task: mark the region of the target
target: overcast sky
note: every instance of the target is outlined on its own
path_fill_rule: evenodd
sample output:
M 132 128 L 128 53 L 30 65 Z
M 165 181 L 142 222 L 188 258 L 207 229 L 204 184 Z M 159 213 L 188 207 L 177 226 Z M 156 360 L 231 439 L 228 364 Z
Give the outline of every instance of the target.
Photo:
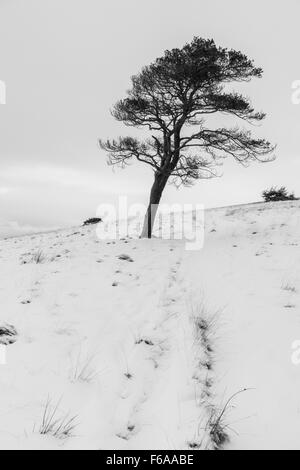
M 300 194 L 299 176 L 300 172 L 299 141 L 300 106 L 293 105 L 291 99 L 293 81 L 300 80 L 299 33 L 300 0 L 287 0 L 283 2 L 227 0 L 146 0 L 112 0 L 104 2 L 99 0 L 0 0 L 0 79 L 7 83 L 7 104 L 0 107 L 0 234 L 17 233 L 32 227 L 36 229 L 77 224 L 86 218 L 95 215 L 98 204 L 116 201 L 118 195 L 128 195 L 131 202 L 146 202 L 152 180 L 152 172 L 138 163 L 128 169 L 114 171 L 106 165 L 105 154 L 97 147 L 97 138 L 131 133 L 129 129 L 114 121 L 109 110 L 118 99 L 123 97 L 130 84 L 130 76 L 162 54 L 165 49 L 181 47 L 195 36 L 214 39 L 221 46 L 238 49 L 245 53 L 264 69 L 264 78 L 246 85 L 245 91 L 251 98 L 256 108 L 267 112 L 267 118 L 257 132 L 278 145 L 276 162 L 262 165 L 256 164 L 246 169 L 228 160 L 224 167 L 224 177 L 211 181 L 200 181 L 191 189 L 176 190 L 168 186 L 164 198 L 165 202 L 202 203 L 209 207 L 259 200 L 261 191 L 270 185 L 284 185 Z

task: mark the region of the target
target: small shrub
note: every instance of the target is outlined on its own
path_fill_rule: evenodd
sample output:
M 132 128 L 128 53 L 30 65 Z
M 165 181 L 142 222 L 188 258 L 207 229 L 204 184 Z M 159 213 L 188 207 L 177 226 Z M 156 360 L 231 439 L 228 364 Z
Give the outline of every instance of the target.
M 14 326 L 6 324 L 4 325 L 0 325 L 0 344 L 7 345 L 15 343 L 17 339 L 17 331 Z
M 128 255 L 124 254 L 123 254 L 119 256 L 118 255 L 118 259 L 124 261 L 131 262 L 131 263 L 135 261 Z
M 87 219 L 83 224 L 85 226 L 91 225 L 95 225 L 99 223 L 103 222 L 101 218 L 89 218 L 91 219 Z
M 136 340 L 135 344 L 138 345 L 144 344 L 148 346 L 154 346 L 154 344 L 150 339 L 146 338 L 140 338 Z
M 298 200 L 297 199 L 294 194 L 295 193 L 288 193 L 288 191 L 286 187 L 276 188 L 277 187 L 272 187 L 272 188 L 263 192 L 262 195 L 266 203 L 267 202 L 288 201 Z

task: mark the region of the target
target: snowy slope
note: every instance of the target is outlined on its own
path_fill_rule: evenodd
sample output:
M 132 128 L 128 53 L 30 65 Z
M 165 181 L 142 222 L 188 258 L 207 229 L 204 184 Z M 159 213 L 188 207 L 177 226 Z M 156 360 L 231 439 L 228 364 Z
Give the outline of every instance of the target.
M 184 241 L 126 239 L 114 242 L 98 240 L 95 228 L 80 228 L 0 241 L 0 325 L 13 325 L 18 333 L 15 343 L 6 347 L 6 365 L 0 365 L 0 448 L 122 449 L 247 448 L 300 448 L 297 436 L 300 429 L 300 370 L 291 361 L 292 343 L 300 337 L 299 202 L 292 203 L 262 204 L 207 211 L 205 245 L 201 251 L 187 251 Z M 251 389 L 236 396 L 227 408 L 220 423 L 218 417 L 228 398 L 245 388 Z M 65 415 L 74 420 L 75 428 L 62 434 Z M 43 416 L 47 402 L 46 419 L 54 413 L 53 427 L 43 428 Z M 129 259 L 119 259 L 125 254 Z
M 208 215 L 209 227 L 204 250 L 186 260 L 186 272 L 192 275 L 194 288 L 202 290 L 205 301 L 212 311 L 219 309 L 217 351 L 215 363 L 219 394 L 223 394 L 227 398 L 243 388 L 251 389 L 235 399 L 234 408 L 229 407 L 226 420 L 231 429 L 231 442 L 228 447 L 234 449 L 300 449 L 300 366 L 292 363 L 292 344 L 300 338 L 300 202 L 291 203 L 262 204 L 215 210 Z

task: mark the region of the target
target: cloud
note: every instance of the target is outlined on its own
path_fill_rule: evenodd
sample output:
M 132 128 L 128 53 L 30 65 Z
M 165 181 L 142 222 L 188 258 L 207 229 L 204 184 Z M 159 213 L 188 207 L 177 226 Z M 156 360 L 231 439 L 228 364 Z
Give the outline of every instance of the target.
M 4 195 L 8 194 L 11 190 L 12 189 L 4 186 L 0 186 L 0 195 Z
M 33 226 L 26 224 L 22 225 L 15 221 L 9 221 L 4 219 L 0 219 L 0 237 L 2 238 L 16 236 L 20 236 L 40 232 L 44 232 L 50 230 L 54 230 L 58 228 L 56 227 Z
M 111 168 L 106 168 L 103 172 L 82 170 L 70 167 L 52 165 L 48 164 L 35 166 L 31 164 L 21 166 L 6 165 L 0 171 L 0 203 L 1 209 L 0 236 L 9 236 L 35 232 L 53 227 L 63 227 L 77 225 L 90 216 L 95 215 L 98 205 L 104 203 L 113 203 L 118 201 L 118 195 L 124 195 L 134 202 L 138 202 L 146 189 L 141 179 L 134 177 L 134 185 L 132 179 L 124 178 L 125 173 L 112 175 Z
M 37 186 L 38 188 L 48 186 L 54 188 L 77 189 L 91 194 L 108 193 L 113 194 L 117 193 L 134 194 L 140 194 L 144 189 L 142 185 L 135 182 L 134 186 L 122 178 L 107 178 L 107 175 L 95 174 L 95 172 L 84 171 L 66 167 L 53 166 L 47 165 L 34 166 L 18 167 L 12 166 L 1 169 L 0 178 L 0 194 L 5 194 L 14 187 L 21 188 L 25 186 Z

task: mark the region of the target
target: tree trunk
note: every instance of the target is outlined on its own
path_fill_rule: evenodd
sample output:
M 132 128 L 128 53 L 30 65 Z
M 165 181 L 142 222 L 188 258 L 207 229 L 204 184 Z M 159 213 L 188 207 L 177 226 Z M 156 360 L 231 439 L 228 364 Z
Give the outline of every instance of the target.
M 143 229 L 141 236 L 141 238 L 152 238 L 152 232 L 157 211 L 162 195 L 164 189 L 168 180 L 168 176 L 162 174 L 156 173 L 154 183 L 151 190 L 149 205 L 145 217 Z

